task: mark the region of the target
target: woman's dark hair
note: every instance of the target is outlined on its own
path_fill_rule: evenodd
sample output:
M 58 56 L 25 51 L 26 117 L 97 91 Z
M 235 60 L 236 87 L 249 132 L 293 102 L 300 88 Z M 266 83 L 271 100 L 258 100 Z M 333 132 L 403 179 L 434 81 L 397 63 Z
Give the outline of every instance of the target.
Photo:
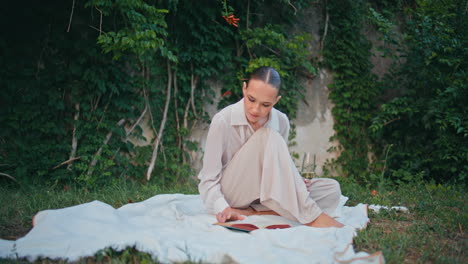
M 256 69 L 250 76 L 249 81 L 252 80 L 260 80 L 266 83 L 271 85 L 279 91 L 281 86 L 281 79 L 279 74 L 274 68 L 270 67 L 263 66 Z

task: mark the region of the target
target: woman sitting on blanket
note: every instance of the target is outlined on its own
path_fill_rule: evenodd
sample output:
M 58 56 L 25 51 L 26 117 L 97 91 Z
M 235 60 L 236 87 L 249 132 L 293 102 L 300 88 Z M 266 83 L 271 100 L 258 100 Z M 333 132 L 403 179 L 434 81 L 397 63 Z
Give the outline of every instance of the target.
M 214 116 L 211 123 L 207 138 L 203 163 L 203 167 L 198 176 L 201 181 L 198 187 L 206 208 L 210 212 L 216 214 L 217 222 L 224 222 L 244 219 L 244 215 L 279 215 L 312 227 L 342 227 L 343 225 L 330 216 L 337 207 L 341 194 L 339 183 L 334 180 L 325 178 L 308 180 L 301 177 L 291 158 L 287 145 L 290 126 L 287 116 L 273 107 L 280 99 L 279 93 L 281 82 L 278 72 L 271 67 L 261 67 L 254 71 L 247 82 L 243 84 L 243 99 L 223 109 Z

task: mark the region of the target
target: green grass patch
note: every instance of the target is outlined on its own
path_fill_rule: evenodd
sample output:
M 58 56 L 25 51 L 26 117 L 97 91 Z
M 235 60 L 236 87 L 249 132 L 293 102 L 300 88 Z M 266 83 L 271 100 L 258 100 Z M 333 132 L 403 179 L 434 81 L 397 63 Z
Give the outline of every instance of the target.
M 467 247 L 467 236 L 465 230 L 468 220 L 465 188 L 460 186 L 442 185 L 421 182 L 393 187 L 389 184 L 382 184 L 374 190 L 373 186 L 362 186 L 348 179 L 339 178 L 343 194 L 350 198 L 347 205 L 355 205 L 359 203 L 376 204 L 390 206 L 407 206 L 410 214 L 382 210 L 378 213 L 369 212 L 370 222 L 366 229 L 359 232 L 354 241 L 355 250 L 370 252 L 382 251 L 387 263 L 468 263 L 468 259 L 464 251 Z M 0 237 L 4 239 L 16 239 L 24 235 L 30 230 L 32 217 L 40 210 L 61 208 L 96 200 L 103 201 L 117 208 L 129 202 L 138 202 L 163 193 L 178 193 L 193 194 L 197 193 L 197 182 L 192 182 L 164 187 L 153 184 L 144 184 L 132 182 L 121 182 L 114 185 L 91 190 L 71 186 L 64 188 L 40 186 L 0 186 Z M 97 252 L 95 256 L 81 259 L 78 263 L 157 263 L 148 253 L 139 252 L 131 247 L 121 252 L 105 249 Z M 55 261 L 48 259 L 40 259 L 35 263 L 66 263 L 63 261 Z M 0 262 L 17 263 L 27 263 L 27 260 L 0 260 Z
M 461 186 L 444 185 L 422 182 L 396 186 L 389 184 L 382 184 L 374 189 L 371 185 L 364 187 L 346 179 L 340 179 L 343 193 L 351 198 L 348 204 L 364 203 L 391 206 L 404 206 L 409 209 L 409 213 L 382 210 L 378 213 L 369 211 L 370 222 L 365 230 L 358 232 L 358 236 L 354 240 L 355 250 L 369 252 L 382 251 L 387 263 L 468 263 L 468 259 L 464 251 L 467 247 L 467 235 L 465 230 L 468 219 L 465 187 Z
M 197 183 L 193 181 L 170 186 L 160 186 L 153 184 L 142 184 L 137 182 L 127 181 L 122 181 L 115 184 L 98 188 L 90 189 L 73 186 L 58 187 L 25 185 L 19 186 L 0 186 L 0 238 L 5 239 L 16 239 L 26 234 L 31 228 L 32 218 L 37 212 L 42 210 L 62 208 L 97 200 L 104 202 L 111 205 L 116 208 L 131 202 L 137 202 L 145 200 L 157 194 L 170 193 L 175 193 L 194 194 L 198 193 L 197 187 Z

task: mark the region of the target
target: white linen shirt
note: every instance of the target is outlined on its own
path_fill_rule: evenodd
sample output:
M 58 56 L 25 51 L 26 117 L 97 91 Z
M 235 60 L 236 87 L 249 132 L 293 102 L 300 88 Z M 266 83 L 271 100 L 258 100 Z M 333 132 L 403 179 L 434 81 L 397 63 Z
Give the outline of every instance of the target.
M 208 132 L 203 161 L 203 167 L 198 176 L 200 180 L 198 188 L 206 209 L 211 213 L 216 214 L 222 211 L 229 206 L 221 190 L 220 180 L 224 170 L 229 162 L 237 152 L 243 145 L 252 136 L 255 131 L 248 122 L 245 113 L 244 102 L 244 98 L 238 102 L 226 107 L 214 115 Z M 287 144 L 288 141 L 290 125 L 288 117 L 283 113 L 274 108 L 270 112 L 268 121 L 263 126 L 276 130 L 280 134 Z

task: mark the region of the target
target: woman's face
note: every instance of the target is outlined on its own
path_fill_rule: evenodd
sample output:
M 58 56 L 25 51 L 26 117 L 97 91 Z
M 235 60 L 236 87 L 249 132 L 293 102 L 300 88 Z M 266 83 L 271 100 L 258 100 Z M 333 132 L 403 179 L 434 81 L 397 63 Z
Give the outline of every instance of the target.
M 265 123 L 272 108 L 278 101 L 282 97 L 278 95 L 278 90 L 271 85 L 259 80 L 249 80 L 248 88 L 245 82 L 243 86 L 244 104 L 246 117 L 248 121 L 251 125 L 257 125 L 259 122 L 261 126 Z

